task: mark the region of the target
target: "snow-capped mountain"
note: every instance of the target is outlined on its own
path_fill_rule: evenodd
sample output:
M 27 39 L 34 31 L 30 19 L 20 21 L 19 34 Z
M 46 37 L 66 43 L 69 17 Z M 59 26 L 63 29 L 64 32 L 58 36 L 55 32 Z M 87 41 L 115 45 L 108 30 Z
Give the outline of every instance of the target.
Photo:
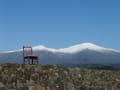
M 102 47 L 91 43 L 82 43 L 84 44 L 80 44 L 76 45 L 66 48 L 55 49 L 49 48 L 46 47 L 41 45 L 33 47 L 33 53 L 39 57 L 39 63 L 48 64 L 115 64 L 120 63 L 120 52 L 116 50 Z M 23 55 L 22 57 L 23 53 L 21 48 L 20 50 L 12 51 L 11 51 L 0 53 L 0 63 L 12 63 L 10 62 L 15 63 L 15 62 L 18 63 L 22 63 L 23 61 Z

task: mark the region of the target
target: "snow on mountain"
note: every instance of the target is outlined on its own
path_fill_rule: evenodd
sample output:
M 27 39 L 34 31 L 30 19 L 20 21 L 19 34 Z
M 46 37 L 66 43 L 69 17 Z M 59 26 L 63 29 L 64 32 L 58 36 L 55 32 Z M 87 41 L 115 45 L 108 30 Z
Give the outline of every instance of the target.
M 120 63 L 120 52 L 116 50 L 102 47 L 91 43 L 85 43 L 76 45 L 66 48 L 55 49 L 44 47 L 46 46 L 41 45 L 33 47 L 33 53 L 39 57 L 39 62 L 45 64 L 113 64 Z M 0 54 L 0 61 L 1 63 L 12 62 L 22 63 L 23 59 L 22 53 L 22 49 L 19 50 L 13 51 L 12 51 L 1 53 Z
M 86 49 L 97 51 L 101 52 L 105 50 L 109 50 L 111 49 L 107 49 L 96 45 L 91 43 L 82 43 L 84 44 L 80 44 L 66 48 L 60 49 L 58 51 L 70 53 L 74 53 L 82 51 Z
M 66 48 L 60 48 L 58 49 L 48 48 L 42 45 L 36 46 L 32 48 L 35 50 L 45 50 L 53 52 L 57 52 L 66 53 L 76 53 L 82 51 L 86 49 L 92 50 L 100 52 L 103 52 L 105 50 L 111 51 L 120 52 L 118 51 L 113 49 L 101 47 L 97 45 L 90 43 L 84 43 L 76 45 Z
M 55 52 L 56 50 L 57 49 L 48 48 L 42 45 L 38 45 L 40 46 L 36 46 L 32 48 L 36 51 L 43 50 Z

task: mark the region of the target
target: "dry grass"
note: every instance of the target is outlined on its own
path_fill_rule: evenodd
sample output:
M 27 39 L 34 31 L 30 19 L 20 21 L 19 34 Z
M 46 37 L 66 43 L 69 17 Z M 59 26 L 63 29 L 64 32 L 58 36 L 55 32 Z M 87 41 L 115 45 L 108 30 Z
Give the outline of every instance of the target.
M 120 90 L 120 71 L 118 70 L 98 70 L 90 69 L 72 68 L 68 68 L 60 67 L 53 65 L 29 65 L 11 64 L 1 64 L 0 67 L 0 90 L 9 90 L 7 89 L 14 90 Z

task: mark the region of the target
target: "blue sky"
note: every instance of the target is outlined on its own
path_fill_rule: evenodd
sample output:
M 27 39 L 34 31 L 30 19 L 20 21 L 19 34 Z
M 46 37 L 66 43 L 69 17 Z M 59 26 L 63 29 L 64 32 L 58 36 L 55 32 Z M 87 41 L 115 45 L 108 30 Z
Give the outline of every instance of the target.
M 41 44 L 51 48 L 62 48 L 70 46 L 76 44 L 87 42 L 91 42 L 102 46 L 116 49 L 120 50 L 120 0 L 0 0 L 0 51 L 4 51 L 8 50 L 17 49 L 21 48 L 24 45 L 33 45 L 31 46 L 39 45 Z

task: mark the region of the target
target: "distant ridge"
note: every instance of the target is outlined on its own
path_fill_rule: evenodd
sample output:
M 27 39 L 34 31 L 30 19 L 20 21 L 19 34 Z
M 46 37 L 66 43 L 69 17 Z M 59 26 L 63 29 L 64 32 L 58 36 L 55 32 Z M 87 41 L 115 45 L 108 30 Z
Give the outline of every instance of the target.
M 81 43 L 83 44 L 79 44 L 72 46 L 71 46 L 67 48 L 63 48 L 55 49 L 46 47 L 42 45 L 34 46 L 33 49 L 33 53 L 39 57 L 39 62 L 43 64 L 64 64 L 68 65 L 69 64 L 74 64 L 76 65 L 81 64 L 79 65 L 85 64 L 90 65 L 88 64 L 92 65 L 90 64 L 95 65 L 95 64 L 99 65 L 97 64 L 108 65 L 114 65 L 112 64 L 117 65 L 120 63 L 120 52 L 117 50 L 112 49 L 108 48 L 105 48 L 95 44 L 91 43 Z M 18 63 L 22 63 L 23 59 L 22 49 L 18 49 L 20 50 L 7 51 L 3 53 L 0 53 L 0 63 L 14 63 L 14 62 Z
M 36 50 L 46 50 L 54 52 L 58 52 L 71 53 L 79 52 L 84 50 L 87 49 L 99 51 L 110 50 L 111 51 L 120 52 L 120 51 L 114 49 L 106 48 L 102 47 L 92 43 L 81 43 L 83 44 L 78 44 L 73 46 L 67 47 L 69 48 L 60 48 L 58 49 L 48 48 L 42 45 L 34 46 L 33 49 Z

